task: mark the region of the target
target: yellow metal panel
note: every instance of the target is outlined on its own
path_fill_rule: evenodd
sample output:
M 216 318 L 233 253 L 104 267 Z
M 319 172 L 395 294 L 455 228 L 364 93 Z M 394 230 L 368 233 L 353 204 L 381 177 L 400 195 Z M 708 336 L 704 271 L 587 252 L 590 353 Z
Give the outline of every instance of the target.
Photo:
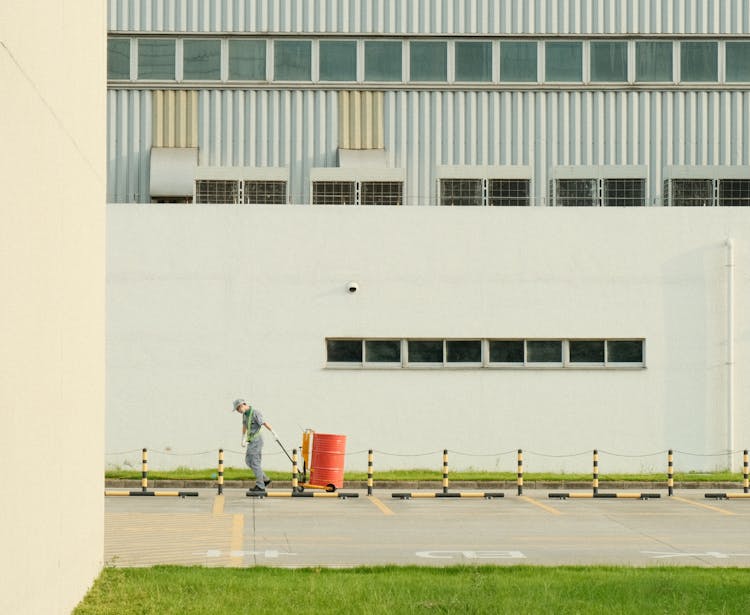
M 152 146 L 157 147 L 197 147 L 198 121 L 198 91 L 187 91 L 157 90 L 153 92 L 152 119 Z
M 339 147 L 343 149 L 383 149 L 384 145 L 383 130 L 383 92 L 341 91 L 339 95 Z

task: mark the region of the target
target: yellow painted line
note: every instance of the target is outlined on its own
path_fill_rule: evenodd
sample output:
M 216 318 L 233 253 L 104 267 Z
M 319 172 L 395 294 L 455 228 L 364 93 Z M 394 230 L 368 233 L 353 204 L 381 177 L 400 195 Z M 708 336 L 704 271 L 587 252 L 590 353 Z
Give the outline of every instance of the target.
M 699 507 L 714 511 L 723 514 L 735 517 L 736 513 L 719 508 L 718 507 L 694 501 L 677 496 L 672 496 L 670 499 L 678 501 Z
M 217 495 L 214 499 L 212 511 L 212 515 L 218 515 L 223 514 L 224 511 L 225 499 L 223 495 Z
M 562 515 L 562 512 L 547 505 L 543 503 L 533 499 L 527 496 L 519 496 L 519 499 L 532 504 L 552 514 L 558 515 Z
M 370 501 L 386 515 L 395 515 L 394 511 L 392 510 L 378 498 L 374 496 L 369 496 L 366 498 Z
M 232 517 L 232 527 L 231 534 L 230 551 L 236 553 L 242 551 L 243 544 L 244 514 L 234 514 Z M 231 565 L 236 566 L 241 566 L 243 561 L 242 555 L 239 557 L 231 557 L 230 560 Z

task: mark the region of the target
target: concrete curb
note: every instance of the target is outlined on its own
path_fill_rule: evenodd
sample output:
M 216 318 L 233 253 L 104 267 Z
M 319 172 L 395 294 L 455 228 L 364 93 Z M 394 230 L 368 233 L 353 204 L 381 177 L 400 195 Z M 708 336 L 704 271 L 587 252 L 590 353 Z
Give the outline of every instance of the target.
M 438 490 L 442 488 L 442 481 L 375 481 L 372 488 L 376 490 L 390 489 L 409 490 Z M 214 480 L 148 480 L 149 489 L 170 488 L 205 488 L 216 489 L 218 483 Z M 450 481 L 451 490 L 478 489 L 484 490 L 493 489 L 517 489 L 517 481 Z M 591 481 L 525 481 L 523 486 L 525 490 L 544 489 L 592 489 Z M 599 489 L 667 489 L 666 480 L 662 482 L 630 481 L 609 481 L 599 480 Z M 712 482 L 687 481 L 674 483 L 674 489 L 742 489 L 742 484 L 735 482 Z M 135 489 L 140 488 L 142 481 L 133 479 L 105 479 L 106 488 L 120 488 Z M 247 489 L 255 484 L 255 480 L 224 480 L 224 489 Z M 367 481 L 345 481 L 343 489 L 367 489 Z M 279 480 L 272 485 L 276 488 L 282 487 L 288 483 L 291 489 L 291 481 Z

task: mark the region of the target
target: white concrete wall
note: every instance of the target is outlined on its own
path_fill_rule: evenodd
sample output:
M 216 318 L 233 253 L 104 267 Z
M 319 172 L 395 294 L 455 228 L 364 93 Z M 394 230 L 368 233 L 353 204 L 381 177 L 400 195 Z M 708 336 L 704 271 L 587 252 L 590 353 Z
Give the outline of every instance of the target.
M 70 613 L 101 570 L 103 546 L 104 263 L 105 171 L 105 4 L 91 0 L 71 2 L 4 0 L 0 5 L 0 179 L 3 189 L 0 218 L 0 459 L 4 480 L 0 520 L 0 613 L 24 615 Z
M 667 447 L 692 454 L 678 454 L 678 469 L 727 466 L 726 450 L 750 445 L 748 364 L 750 348 L 747 308 L 750 302 L 750 211 L 723 209 L 362 208 L 110 205 L 108 211 L 108 341 L 107 464 L 138 467 L 142 446 L 151 449 L 150 467 L 214 466 L 218 447 L 229 449 L 227 464 L 240 466 L 238 417 L 230 412 L 231 399 L 242 395 L 260 407 L 288 446 L 298 444 L 302 428 L 348 435 L 348 469 L 365 469 L 367 448 L 377 449 L 376 467 L 439 467 L 443 447 L 466 455 L 453 454 L 450 466 L 514 470 L 515 454 L 493 455 L 524 448 L 528 470 L 590 470 L 592 448 L 602 448 L 602 471 L 664 469 Z M 338 370 L 325 368 L 325 338 L 335 336 L 388 337 L 645 337 L 648 367 L 640 370 Z M 735 440 L 729 444 L 727 398 L 727 276 L 725 239 L 735 238 L 736 370 Z M 266 441 L 268 467 L 284 470 L 289 464 L 273 442 Z M 351 279 L 361 288 L 354 296 L 344 288 Z

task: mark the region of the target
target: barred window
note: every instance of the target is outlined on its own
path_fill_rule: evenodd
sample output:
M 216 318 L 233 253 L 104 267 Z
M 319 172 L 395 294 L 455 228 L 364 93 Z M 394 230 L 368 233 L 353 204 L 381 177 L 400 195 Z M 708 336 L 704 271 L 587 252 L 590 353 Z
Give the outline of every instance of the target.
M 312 202 L 316 205 L 351 205 L 355 204 L 355 186 L 354 182 L 329 181 L 317 181 L 313 183 L 313 191 Z
M 361 181 L 360 205 L 387 205 L 400 206 L 403 201 L 403 182 L 391 182 Z
M 603 191 L 604 205 L 611 207 L 615 206 L 619 207 L 628 206 L 645 206 L 645 179 L 605 179 L 603 185 Z
M 196 180 L 196 203 L 225 204 L 235 204 L 239 203 L 239 182 L 235 180 Z
M 482 179 L 440 179 L 440 204 L 447 206 L 481 206 L 483 201 Z
M 719 181 L 719 206 L 750 206 L 750 179 L 724 179 Z
M 597 188 L 597 181 L 594 179 L 558 179 L 556 182 L 556 206 L 596 206 L 598 203 Z
M 491 206 L 529 206 L 529 194 L 530 184 L 529 180 L 499 179 L 490 179 L 488 182 L 488 204 Z
M 672 206 L 709 206 L 713 205 L 713 180 L 709 179 L 673 179 L 669 190 Z
M 244 188 L 243 202 L 250 204 L 284 204 L 287 202 L 286 195 L 286 182 L 282 181 L 266 181 L 248 180 L 244 182 L 243 190 Z

